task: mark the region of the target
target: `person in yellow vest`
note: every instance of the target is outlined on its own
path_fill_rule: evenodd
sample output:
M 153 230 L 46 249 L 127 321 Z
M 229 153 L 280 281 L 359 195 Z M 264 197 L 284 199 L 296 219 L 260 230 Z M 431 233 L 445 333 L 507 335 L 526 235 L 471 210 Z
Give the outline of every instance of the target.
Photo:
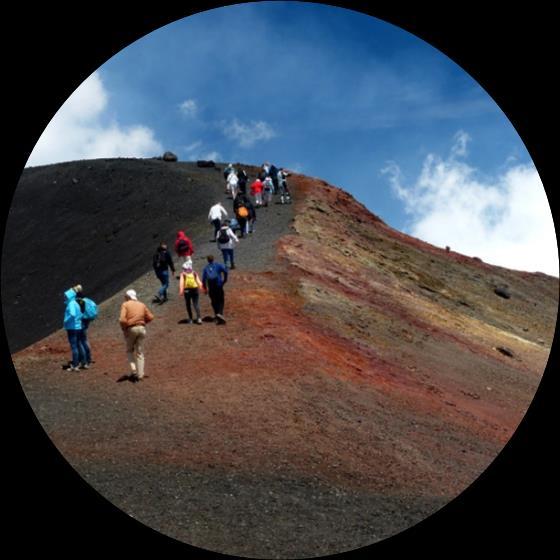
M 196 313 L 196 318 L 195 323 L 199 325 L 202 324 L 199 303 L 199 289 L 203 287 L 200 277 L 193 269 L 192 262 L 189 258 L 182 266 L 182 271 L 180 275 L 179 286 L 179 294 L 184 296 L 187 312 L 189 317 L 188 321 L 189 325 L 193 323 L 193 317 L 191 303 Z

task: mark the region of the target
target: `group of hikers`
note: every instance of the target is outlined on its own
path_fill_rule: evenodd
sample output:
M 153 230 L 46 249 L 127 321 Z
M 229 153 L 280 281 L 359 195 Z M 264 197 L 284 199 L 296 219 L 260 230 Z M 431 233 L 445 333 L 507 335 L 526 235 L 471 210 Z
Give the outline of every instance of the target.
M 254 203 L 247 195 L 246 189 L 248 177 L 244 169 L 236 170 L 231 163 L 224 169 L 225 191 L 233 200 L 234 217 L 229 219 L 227 211 L 219 201 L 210 208 L 208 218 L 213 227 L 213 239 L 222 253 L 223 264 L 216 262 L 214 255 L 209 254 L 201 277 L 194 269 L 192 259 L 194 248 L 192 241 L 182 230 L 178 232 L 173 247 L 180 263 L 181 271 L 177 278 L 179 282 L 179 293 L 184 299 L 188 317 L 186 323 L 202 325 L 200 307 L 200 291 L 209 296 L 214 315 L 213 320 L 218 325 L 225 325 L 224 309 L 225 301 L 224 286 L 228 280 L 228 270 L 235 269 L 234 246 L 243 237 L 255 232 L 256 208 L 270 205 L 273 194 L 280 194 L 280 204 L 291 203 L 291 196 L 286 180 L 289 175 L 283 168 L 278 169 L 269 163 L 265 163 L 250 188 Z M 89 368 L 92 363 L 91 351 L 87 337 L 88 324 L 97 317 L 97 307 L 93 300 L 84 296 L 82 286 L 78 284 L 65 292 L 65 306 L 64 327 L 67 332 L 71 350 L 71 361 L 62 368 L 72 371 Z M 144 341 L 146 334 L 146 326 L 155 317 L 148 307 L 139 300 L 135 290 L 131 289 L 125 292 L 119 315 L 119 321 L 125 340 L 130 373 L 127 378 L 135 383 L 144 377 Z M 174 262 L 166 242 L 161 241 L 152 260 L 153 269 L 161 285 L 152 302 L 160 305 L 167 302 L 171 274 L 175 275 L 176 271 Z

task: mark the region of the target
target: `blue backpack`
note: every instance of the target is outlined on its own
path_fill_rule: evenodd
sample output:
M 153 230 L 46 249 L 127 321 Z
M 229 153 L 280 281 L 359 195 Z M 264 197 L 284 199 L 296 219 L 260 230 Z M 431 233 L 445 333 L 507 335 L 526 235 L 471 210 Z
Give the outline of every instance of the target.
M 82 318 L 91 321 L 97 318 L 98 314 L 98 309 L 96 303 L 92 300 L 86 297 L 84 298 L 78 298 L 78 302 L 83 314 Z

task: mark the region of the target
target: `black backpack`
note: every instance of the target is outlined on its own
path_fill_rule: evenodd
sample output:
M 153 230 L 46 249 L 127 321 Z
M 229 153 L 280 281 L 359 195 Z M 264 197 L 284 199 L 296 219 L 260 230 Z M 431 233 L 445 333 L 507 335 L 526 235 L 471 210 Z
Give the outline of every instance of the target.
M 187 241 L 183 238 L 181 238 L 178 242 L 177 246 L 178 252 L 182 253 L 183 252 L 187 250 L 189 246 Z
M 166 267 L 166 263 L 165 252 L 161 251 L 159 251 L 154 255 L 153 262 L 154 268 L 159 269 Z
M 221 244 L 225 244 L 229 242 L 230 240 L 227 230 L 228 229 L 221 229 L 219 234 L 218 237 L 218 242 Z

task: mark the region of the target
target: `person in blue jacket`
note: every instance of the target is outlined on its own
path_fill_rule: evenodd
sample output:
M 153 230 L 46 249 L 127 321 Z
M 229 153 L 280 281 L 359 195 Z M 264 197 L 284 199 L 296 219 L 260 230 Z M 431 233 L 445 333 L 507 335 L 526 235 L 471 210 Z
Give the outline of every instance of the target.
M 82 311 L 76 299 L 77 293 L 81 291 L 81 286 L 77 285 L 64 292 L 65 300 L 65 310 L 63 324 L 64 329 L 67 331 L 68 340 L 70 345 L 72 357 L 71 362 L 63 368 L 70 371 L 78 371 L 81 357 L 79 344 L 80 334 L 82 327 Z
M 220 263 L 215 263 L 213 255 L 208 255 L 207 258 L 208 263 L 203 271 L 202 277 L 202 281 L 204 293 L 208 294 L 210 298 L 212 307 L 215 315 L 215 321 L 219 324 L 225 324 L 225 319 L 223 315 L 225 299 L 223 286 L 227 282 L 228 276 L 228 272 L 226 267 Z

